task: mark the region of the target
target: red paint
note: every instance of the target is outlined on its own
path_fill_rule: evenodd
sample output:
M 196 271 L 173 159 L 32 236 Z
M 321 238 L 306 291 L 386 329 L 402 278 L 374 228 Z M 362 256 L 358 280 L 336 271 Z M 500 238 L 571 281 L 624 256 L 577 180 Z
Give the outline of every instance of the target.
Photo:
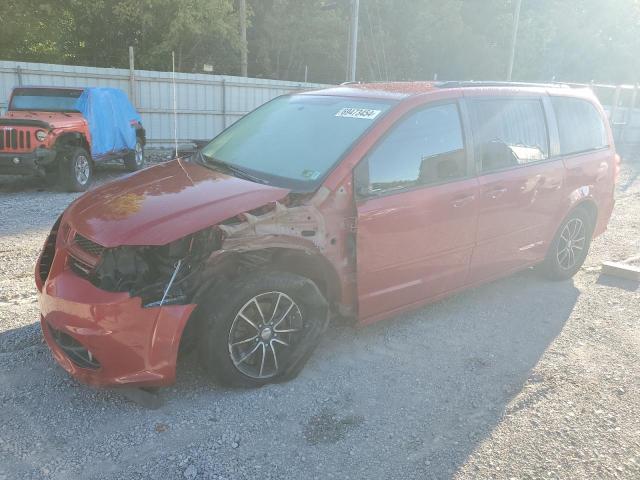
M 474 243 L 478 202 L 478 180 L 472 179 L 366 200 L 358 205 L 358 278 L 359 314 L 365 318 L 389 309 L 394 309 L 449 290 L 465 282 Z
M 470 283 L 493 278 L 505 271 L 510 271 L 528 262 L 535 263 L 544 257 L 548 242 L 554 234 L 557 226 L 548 220 L 554 217 L 563 200 L 562 190 L 564 171 L 562 159 L 480 176 L 477 228 L 473 258 L 470 265 Z
M 570 95 L 596 102 L 591 92 L 559 88 L 483 87 L 439 89 L 428 83 L 345 85 L 313 94 L 396 99 L 398 103 L 347 154 L 313 197 L 302 203 L 322 218 L 322 239 L 283 233 L 264 235 L 252 234 L 232 240 L 233 248 L 256 250 L 281 246 L 323 256 L 335 271 L 339 305 L 357 313 L 361 324 L 371 323 L 542 261 L 553 235 L 564 218 L 580 202 L 591 202 L 597 209 L 596 235 L 604 232 L 611 213 L 617 163 L 610 129 L 608 133 L 611 147 L 581 155 L 563 157 L 553 154 L 550 160 L 490 174 L 477 174 L 465 179 L 354 201 L 353 169 L 395 122 L 414 109 L 438 101 L 462 102 L 469 96 L 523 96 Z M 89 192 L 74 202 L 65 212 L 52 269 L 44 285 L 36 274 L 45 335 L 57 361 L 78 379 L 95 385 L 126 384 L 164 385 L 174 380 L 177 350 L 181 333 L 195 305 L 142 309 L 138 297 L 101 291 L 66 268 L 67 253 L 74 249 L 63 236 L 75 231 L 108 248 L 120 245 L 160 245 L 274 201 L 287 203 L 288 190 L 266 186 L 217 173 L 195 164 L 178 160 L 142 171 Z M 104 366 L 97 372 L 78 368 L 56 347 L 47 329 L 47 323 L 68 333 L 90 349 Z M 212 256 L 212 262 L 225 252 L 220 250 Z
M 62 135 L 66 133 L 77 133 L 83 136 L 90 146 L 91 138 L 87 122 L 80 113 L 70 112 L 66 113 L 52 112 L 10 111 L 1 118 L 7 120 L 37 120 L 45 122 L 51 126 L 50 130 L 41 127 L 21 126 L 0 126 L 0 133 L 4 133 L 3 129 L 14 128 L 27 132 L 27 130 L 31 132 L 31 137 L 32 147 L 20 149 L 6 148 L 2 151 L 6 153 L 16 152 L 21 153 L 30 152 L 39 147 L 50 149 L 54 146 L 57 139 Z M 39 142 L 35 137 L 36 130 L 44 130 L 50 132 L 43 142 Z
M 77 231 L 106 247 L 113 247 L 121 245 L 162 245 L 241 213 L 281 199 L 288 195 L 288 190 L 255 183 L 219 173 L 194 163 L 176 160 L 146 169 L 117 181 L 106 184 L 87 193 L 72 203 L 65 214 L 65 220 Z
M 66 266 L 66 256 L 64 250 L 58 250 L 50 275 L 40 296 L 41 323 L 45 338 L 55 358 L 62 367 L 83 382 L 95 385 L 121 385 L 133 383 L 143 385 L 165 385 L 174 381 L 177 356 L 181 333 L 195 305 L 168 306 L 160 308 L 141 308 L 139 298 L 129 298 L 128 294 L 116 294 L 100 291 L 88 282 L 72 273 Z M 73 337 L 89 349 L 103 366 L 97 371 L 83 369 L 73 364 L 52 339 L 50 326 Z

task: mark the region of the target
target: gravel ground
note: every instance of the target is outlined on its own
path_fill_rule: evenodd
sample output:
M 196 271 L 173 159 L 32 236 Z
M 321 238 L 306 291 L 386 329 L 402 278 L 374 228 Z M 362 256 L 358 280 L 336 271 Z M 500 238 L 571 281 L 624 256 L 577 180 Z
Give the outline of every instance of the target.
M 77 383 L 55 364 L 40 337 L 33 273 L 34 261 L 54 219 L 76 195 L 44 190 L 36 179 L 0 178 L 0 478 L 109 479 L 138 479 L 351 478 L 457 478 L 569 478 L 573 479 L 640 478 L 640 294 L 637 286 L 600 276 L 600 261 L 624 259 L 640 252 L 640 164 L 625 166 L 609 231 L 595 242 L 585 266 L 572 281 L 551 284 L 531 270 L 463 293 L 417 311 L 363 329 L 334 325 L 301 376 L 291 382 L 252 390 L 226 390 L 208 380 L 191 357 L 180 362 L 178 383 L 160 393 L 165 404 L 158 410 L 146 410 L 112 390 L 95 390 Z M 119 166 L 99 170 L 100 183 L 122 174 Z

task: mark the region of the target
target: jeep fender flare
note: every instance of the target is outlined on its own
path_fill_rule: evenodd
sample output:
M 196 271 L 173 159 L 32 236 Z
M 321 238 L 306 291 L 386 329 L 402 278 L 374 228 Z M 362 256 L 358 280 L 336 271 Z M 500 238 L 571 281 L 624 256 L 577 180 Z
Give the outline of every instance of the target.
M 94 162 L 91 156 L 91 150 L 89 142 L 83 134 L 78 132 L 68 132 L 60 135 L 56 140 L 52 148 L 57 152 L 61 153 L 66 151 L 73 147 L 81 147 L 85 149 L 89 155 L 90 161 Z

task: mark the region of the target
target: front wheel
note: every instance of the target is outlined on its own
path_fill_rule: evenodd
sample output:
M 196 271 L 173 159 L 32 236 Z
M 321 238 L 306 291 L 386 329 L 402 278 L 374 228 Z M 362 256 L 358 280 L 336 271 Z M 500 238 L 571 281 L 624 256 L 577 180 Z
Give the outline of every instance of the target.
M 590 246 L 593 229 L 589 215 L 582 209 L 576 209 L 566 218 L 558 230 L 551 244 L 543 265 L 543 270 L 548 277 L 555 280 L 561 280 L 571 278 L 579 271 L 585 260 Z
M 247 387 L 255 387 L 292 378 L 300 371 L 317 345 L 328 322 L 328 305 L 319 289 L 311 280 L 300 276 L 283 272 L 259 272 L 239 279 L 205 301 L 198 309 L 204 330 L 200 347 L 200 357 L 204 368 L 224 384 Z
M 136 171 L 144 168 L 145 162 L 144 147 L 140 138 L 137 138 L 136 143 L 132 152 L 128 153 L 124 159 L 125 167 L 130 171 Z
M 61 154 L 61 156 L 58 160 L 59 173 L 58 177 L 62 187 L 71 192 L 83 192 L 89 187 L 93 179 L 93 167 L 89 153 L 84 149 L 80 147 L 75 147 Z

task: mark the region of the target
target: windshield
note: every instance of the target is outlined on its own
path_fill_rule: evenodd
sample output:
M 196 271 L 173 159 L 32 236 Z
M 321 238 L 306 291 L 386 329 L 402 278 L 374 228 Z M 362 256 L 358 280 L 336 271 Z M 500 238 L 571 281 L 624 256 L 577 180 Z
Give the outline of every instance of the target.
M 50 89 L 39 88 L 35 89 L 15 89 L 9 110 L 49 111 L 51 112 L 78 111 L 76 105 L 78 97 L 82 94 L 82 90 L 58 89 Z
M 272 184 L 301 192 L 313 191 L 358 138 L 367 130 L 389 109 L 392 103 L 384 101 L 315 95 L 293 95 L 276 98 L 247 115 L 215 138 L 201 152 L 205 160 L 223 162 L 248 172 Z

